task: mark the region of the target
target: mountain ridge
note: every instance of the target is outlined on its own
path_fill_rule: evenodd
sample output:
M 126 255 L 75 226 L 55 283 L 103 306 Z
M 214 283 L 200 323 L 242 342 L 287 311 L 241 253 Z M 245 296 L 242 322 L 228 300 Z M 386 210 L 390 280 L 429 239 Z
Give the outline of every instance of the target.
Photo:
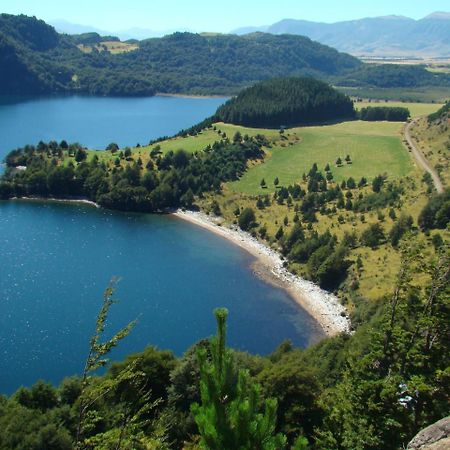
M 101 47 L 80 48 L 80 38 L 84 37 L 99 40 L 101 36 L 90 33 L 71 36 L 57 33 L 54 28 L 42 21 L 32 17 L 0 14 L 0 65 L 5 68 L 0 74 L 0 94 L 74 92 L 98 95 L 153 95 L 157 92 L 168 93 L 229 94 L 263 79 L 286 75 L 305 75 L 317 77 L 339 76 L 360 66 L 361 62 L 355 58 L 301 36 L 275 36 L 268 34 L 259 34 L 243 36 L 229 35 L 204 35 L 188 33 L 175 33 L 168 36 L 140 41 L 135 50 L 120 54 L 113 54 Z
M 450 13 L 444 12 L 434 12 L 421 19 L 416 20 L 403 16 L 394 15 L 378 17 L 370 17 L 354 20 L 331 23 L 317 22 L 298 19 L 285 19 L 268 26 L 239 28 L 231 32 L 240 35 L 253 31 L 261 31 L 273 34 L 293 34 L 304 35 L 319 42 L 355 56 L 392 57 L 450 57 Z

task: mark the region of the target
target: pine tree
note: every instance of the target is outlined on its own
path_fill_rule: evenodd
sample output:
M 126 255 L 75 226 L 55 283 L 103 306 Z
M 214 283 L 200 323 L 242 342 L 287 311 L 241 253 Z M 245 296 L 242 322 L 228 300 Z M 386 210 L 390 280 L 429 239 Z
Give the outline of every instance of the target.
M 217 334 L 211 341 L 211 361 L 208 360 L 206 350 L 201 348 L 198 353 L 200 368 L 200 388 L 202 404 L 192 404 L 192 411 L 201 436 L 200 447 L 211 450 L 224 450 L 247 449 L 276 450 L 284 448 L 287 439 L 281 434 L 274 434 L 276 419 L 277 402 L 273 399 L 266 400 L 264 413 L 259 412 L 259 405 L 260 387 L 251 381 L 247 370 L 237 370 L 235 365 L 232 352 L 226 348 L 226 319 L 229 312 L 225 309 L 216 309 L 215 313 L 217 324 Z

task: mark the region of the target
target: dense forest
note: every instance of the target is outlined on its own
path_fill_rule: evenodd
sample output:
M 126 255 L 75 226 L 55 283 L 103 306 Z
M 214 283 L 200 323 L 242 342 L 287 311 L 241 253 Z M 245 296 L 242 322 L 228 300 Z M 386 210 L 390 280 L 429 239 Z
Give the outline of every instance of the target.
M 421 65 L 406 65 L 386 64 L 382 65 L 372 64 L 364 64 L 347 75 L 335 79 L 336 85 L 342 86 L 365 87 L 390 88 L 412 88 L 430 86 L 439 86 L 450 87 L 450 74 L 438 74 L 431 72 Z
M 278 128 L 284 126 L 293 126 L 310 123 L 316 123 L 354 117 L 355 113 L 352 101 L 345 95 L 323 82 L 309 78 L 281 78 L 261 82 L 241 92 L 218 109 L 214 118 L 219 121 L 253 127 Z
M 180 92 L 227 93 L 236 91 L 241 87 L 262 79 L 289 74 L 306 74 L 319 76 L 338 75 L 355 68 L 361 64 L 357 59 L 299 36 L 275 36 L 260 34 L 243 37 L 228 35 L 202 35 L 187 33 L 177 33 L 161 38 L 141 41 L 137 50 L 122 54 L 112 54 L 107 51 L 84 53 L 76 45 L 80 43 L 98 43 L 95 35 L 71 36 L 58 34 L 53 28 L 34 18 L 1 14 L 0 19 L 0 62 L 6 70 L 2 71 L 0 89 L 3 94 L 25 93 L 76 92 L 105 95 L 152 95 L 156 92 L 176 93 Z
M 379 107 L 367 107 L 363 108 L 359 111 L 357 115 L 360 120 L 369 121 L 393 121 L 406 122 L 410 117 L 410 112 L 408 108 L 402 107 L 396 107 L 383 106 Z
M 9 398 L 0 395 L 0 447 L 11 450 L 128 449 L 195 449 L 204 448 L 222 450 L 246 449 L 389 450 L 404 448 L 415 432 L 449 414 L 448 342 L 450 317 L 448 301 L 450 256 L 443 246 L 436 257 L 431 259 L 422 252 L 413 235 L 408 234 L 402 246 L 402 267 L 393 293 L 374 305 L 354 334 L 344 334 L 325 340 L 306 350 L 294 349 L 289 342 L 284 342 L 267 358 L 226 349 L 226 310 L 216 310 L 217 335 L 211 339 L 200 341 L 178 359 L 171 352 L 151 347 L 109 366 L 104 376 L 96 376 L 96 369 L 107 364 L 109 350 L 130 333 L 138 332 L 139 324 L 128 324 L 108 341 L 103 336 L 109 308 L 114 304 L 113 287 L 108 288 L 97 320 L 96 330 L 85 350 L 89 355 L 82 375 L 65 379 L 57 388 L 40 380 L 30 388 L 20 388 Z M 426 274 L 428 280 L 421 290 L 411 284 L 412 278 Z
M 126 96 L 153 95 L 158 92 L 168 93 L 231 94 L 264 79 L 283 76 L 311 76 L 343 86 L 413 87 L 430 85 L 450 86 L 450 74 L 432 74 L 421 67 L 363 65 L 358 59 L 301 36 L 256 33 L 243 36 L 212 34 L 177 33 L 160 38 L 149 39 L 139 42 L 136 50 L 115 55 L 107 51 L 99 51 L 94 44 L 101 44 L 102 40 L 117 41 L 113 36 L 101 37 L 93 33 L 75 36 L 70 36 L 57 33 L 54 28 L 33 17 L 0 14 L 0 94 L 44 94 L 64 92 L 78 92 L 96 95 L 122 95 Z M 79 48 L 79 44 L 92 45 L 91 51 L 85 53 Z

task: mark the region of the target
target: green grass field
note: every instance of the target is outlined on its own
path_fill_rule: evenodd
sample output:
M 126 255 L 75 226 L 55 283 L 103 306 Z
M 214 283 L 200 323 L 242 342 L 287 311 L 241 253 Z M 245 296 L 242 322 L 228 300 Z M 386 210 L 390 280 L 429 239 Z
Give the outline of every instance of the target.
M 286 132 L 287 141 L 273 148 L 267 160 L 262 164 L 252 167 L 239 181 L 230 183 L 230 190 L 254 195 L 274 191 L 273 180 L 278 177 L 281 185 L 288 185 L 299 181 L 304 173 L 310 169 L 315 161 L 322 171 L 326 164 L 330 164 L 335 181 L 339 182 L 352 176 L 357 181 L 363 176 L 370 180 L 377 175 L 385 173 L 390 177 L 401 177 L 409 173 L 413 166 L 409 155 L 401 141 L 401 127 L 398 123 L 353 121 L 334 125 L 297 128 Z M 336 167 L 335 162 L 339 156 L 343 161 L 346 155 L 350 155 L 353 164 L 345 164 L 341 167 Z M 262 189 L 259 185 L 263 177 L 267 181 L 268 189 Z
M 365 99 L 394 100 L 405 102 L 409 102 L 432 103 L 430 102 L 442 103 L 450 98 L 450 89 L 443 87 L 404 88 L 368 88 L 346 87 L 336 87 L 342 92 L 353 97 L 357 97 Z
M 396 102 L 388 101 L 390 102 L 381 101 L 373 102 L 356 102 L 354 107 L 358 110 L 362 109 L 362 108 L 371 106 L 373 107 L 380 106 L 403 107 L 408 108 L 411 114 L 411 117 L 415 117 L 427 115 L 437 111 L 443 104 L 437 103 L 422 103 L 400 102 Z
M 207 146 L 221 139 L 217 132 L 212 129 L 207 129 L 195 136 L 189 136 L 184 138 L 180 137 L 169 139 L 153 145 L 142 147 L 139 149 L 134 149 L 134 151 L 149 152 L 158 145 L 160 146 L 163 153 L 166 153 L 171 150 L 174 151 L 181 149 L 191 153 L 204 150 Z

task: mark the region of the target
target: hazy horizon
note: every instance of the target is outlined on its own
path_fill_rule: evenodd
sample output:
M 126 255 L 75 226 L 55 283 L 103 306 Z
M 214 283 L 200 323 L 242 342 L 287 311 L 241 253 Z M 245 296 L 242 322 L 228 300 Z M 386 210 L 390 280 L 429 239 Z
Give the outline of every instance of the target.
M 76 4 L 46 0 L 37 3 L 32 0 L 17 0 L 12 3 L 3 5 L 1 12 L 5 13 L 30 15 L 49 22 L 67 21 L 72 24 L 112 32 L 119 32 L 134 28 L 151 30 L 156 33 L 188 30 L 198 32 L 215 32 L 228 33 L 236 28 L 270 25 L 286 18 L 329 23 L 373 17 L 396 15 L 403 16 L 417 20 L 437 11 L 449 11 L 448 0 L 431 0 L 426 3 L 414 4 L 410 1 L 400 0 L 394 4 L 385 0 L 380 0 L 376 4 L 370 5 L 354 0 L 345 1 L 337 11 L 334 7 L 336 3 L 331 0 L 320 0 L 313 2 L 304 2 L 292 0 L 281 0 L 275 4 L 262 4 L 254 0 L 241 1 L 231 0 L 227 3 L 227 8 L 220 10 L 211 7 L 211 3 L 204 0 L 198 0 L 188 3 L 177 0 L 155 0 L 150 3 L 143 0 L 130 0 L 125 8 L 116 1 L 97 0 L 94 4 L 86 0 L 80 0 Z

